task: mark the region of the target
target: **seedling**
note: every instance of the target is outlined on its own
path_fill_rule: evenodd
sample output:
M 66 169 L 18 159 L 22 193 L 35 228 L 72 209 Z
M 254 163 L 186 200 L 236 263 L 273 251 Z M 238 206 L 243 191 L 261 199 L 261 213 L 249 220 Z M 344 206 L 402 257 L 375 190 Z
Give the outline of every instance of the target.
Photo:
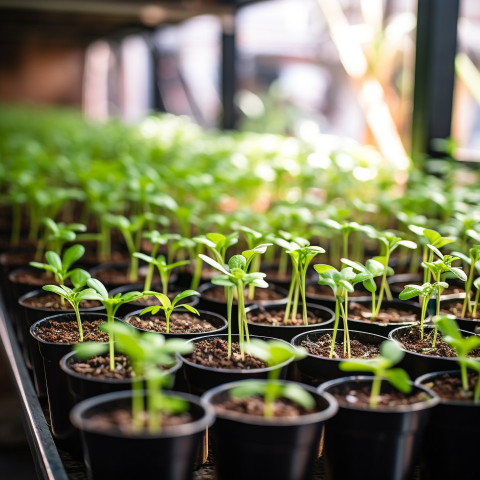
M 238 232 L 235 232 L 227 236 L 220 233 L 208 233 L 205 235 L 194 237 L 193 240 L 198 243 L 206 246 L 209 250 L 215 260 L 221 265 L 225 265 L 226 261 L 226 253 L 228 248 L 234 245 L 238 242 Z
M 351 350 L 348 323 L 348 293 L 354 292 L 354 288 L 351 282 L 355 277 L 355 273 L 351 267 L 346 267 L 339 271 L 333 266 L 322 264 L 317 264 L 313 266 L 319 275 L 318 285 L 328 285 L 333 291 L 335 298 L 335 315 L 334 328 L 329 358 L 333 357 L 340 315 L 342 316 L 344 333 L 344 353 L 349 359 L 351 356 Z
M 298 404 L 307 409 L 311 409 L 315 406 L 315 402 L 312 396 L 298 384 L 290 383 L 285 384 L 279 381 L 281 370 L 279 366 L 291 358 L 295 361 L 303 358 L 307 355 L 305 349 L 292 346 L 284 342 L 273 340 L 264 341 L 259 339 L 252 339 L 246 347 L 246 351 L 252 355 L 263 360 L 271 369 L 268 373 L 268 381 L 254 380 L 246 380 L 241 382 L 241 384 L 233 388 L 230 392 L 231 397 L 239 399 L 247 397 L 260 396 L 264 397 L 264 418 L 273 418 L 273 407 L 276 400 L 281 397 L 286 398 Z
M 299 299 L 301 295 L 302 303 L 302 316 L 304 325 L 308 325 L 306 294 L 306 276 L 309 265 L 315 256 L 326 251 L 322 247 L 316 246 L 311 246 L 309 241 L 300 237 L 296 237 L 289 242 L 281 238 L 275 238 L 275 243 L 285 249 L 286 253 L 290 256 L 292 264 L 292 276 L 290 284 L 287 302 L 285 309 L 284 323 L 286 323 L 290 315 L 293 321 L 296 319 Z
M 74 269 L 71 273 L 70 278 L 74 289 L 72 289 L 64 285 L 46 285 L 42 287 L 45 290 L 58 294 L 64 302 L 65 299 L 70 303 L 75 313 L 79 332 L 80 342 L 83 342 L 84 337 L 79 308 L 80 303 L 85 300 L 93 300 L 98 299 L 97 293 L 91 288 L 84 288 L 90 276 L 88 272 L 82 269 Z
M 212 284 L 224 286 L 226 290 L 228 331 L 228 359 L 231 355 L 231 332 L 233 297 L 235 290 L 237 297 L 239 344 L 242 358 L 244 358 L 245 341 L 249 342 L 248 326 L 245 309 L 244 290 L 246 286 L 253 284 L 257 287 L 262 288 L 267 288 L 268 284 L 264 281 L 265 274 L 260 272 L 247 273 L 250 263 L 253 258 L 252 251 L 245 251 L 246 256 L 242 255 L 235 255 L 230 258 L 226 268 L 222 265 L 206 255 L 199 255 L 209 265 L 222 273 L 212 279 Z
M 463 391 L 469 391 L 467 372 L 468 367 L 475 370 L 479 375 L 474 395 L 474 402 L 480 401 L 480 360 L 468 356 L 469 352 L 480 347 L 480 337 L 476 335 L 472 335 L 464 338 L 459 329 L 454 317 L 449 315 L 434 317 L 434 322 L 443 334 L 442 338 L 448 345 L 454 349 L 457 355 L 457 362 L 460 368 Z
M 144 422 L 143 379 L 146 379 L 146 396 L 148 416 L 148 429 L 151 434 L 155 434 L 161 431 L 161 414 L 181 413 L 187 410 L 188 403 L 179 397 L 163 395 L 161 390 L 163 385 L 170 383 L 170 378 L 160 367 L 168 367 L 175 363 L 175 354 L 185 355 L 193 351 L 193 344 L 180 339 L 166 339 L 163 335 L 155 333 L 141 332 L 121 322 L 116 322 L 112 324 L 104 323 L 99 328 L 108 333 L 109 337 L 115 336 L 117 351 L 124 353 L 129 359 L 134 373 L 132 380 L 132 410 L 133 426 L 135 430 L 142 431 Z M 86 342 L 74 346 L 75 355 L 81 359 L 104 353 L 107 345 L 96 342 Z
M 108 325 L 113 325 L 115 315 L 119 307 L 124 304 L 139 299 L 145 295 L 141 292 L 135 291 L 123 293 L 117 293 L 114 297 L 110 296 L 104 285 L 98 280 L 98 279 L 90 278 L 87 281 L 87 285 L 97 292 L 96 298 L 92 298 L 100 301 L 105 307 L 107 314 L 107 321 Z M 110 369 L 113 371 L 115 367 L 114 358 L 114 344 L 115 340 L 114 335 L 114 331 L 112 328 L 109 332 Z
M 159 310 L 163 310 L 165 314 L 166 324 L 166 333 L 170 333 L 170 317 L 174 310 L 174 309 L 183 307 L 196 315 L 200 315 L 197 309 L 190 305 L 186 304 L 177 304 L 179 302 L 187 297 L 195 295 L 199 295 L 199 293 L 193 290 L 185 290 L 177 295 L 171 302 L 169 298 L 166 294 L 150 291 L 144 291 L 143 295 L 153 295 L 160 301 L 161 305 L 150 306 L 145 308 L 139 315 L 143 315 L 147 313 L 156 314 Z
M 385 267 L 385 265 L 373 259 L 367 260 L 366 264 L 362 265 L 361 263 L 352 261 L 342 257 L 341 262 L 354 269 L 354 271 L 358 272 L 352 281 L 352 286 L 361 283 L 371 294 L 372 299 L 370 320 L 375 321 L 380 311 L 382 303 L 381 298 L 379 298 L 377 303 L 376 298 L 377 285 L 374 279 L 379 276 L 383 276 L 386 269 L 389 276 L 394 271 L 389 267 Z
M 372 359 L 357 359 L 340 362 L 339 367 L 342 371 L 352 372 L 357 371 L 372 372 L 374 376 L 372 382 L 370 397 L 370 406 L 373 410 L 377 407 L 379 394 L 380 396 L 382 378 L 386 380 L 396 388 L 404 393 L 410 393 L 412 389 L 409 376 L 406 371 L 400 368 L 390 368 L 401 361 L 404 355 L 403 351 L 398 344 L 389 340 L 383 342 L 380 346 L 380 355 Z

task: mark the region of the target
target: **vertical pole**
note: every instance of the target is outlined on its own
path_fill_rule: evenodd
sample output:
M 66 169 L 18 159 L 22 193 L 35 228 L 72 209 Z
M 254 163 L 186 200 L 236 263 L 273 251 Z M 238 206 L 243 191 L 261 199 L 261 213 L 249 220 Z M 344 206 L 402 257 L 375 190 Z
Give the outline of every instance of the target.
M 457 27 L 459 11 L 459 0 L 418 0 L 416 48 L 414 100 L 412 123 L 412 142 L 411 151 L 414 162 L 422 161 L 424 155 L 438 156 L 443 153 L 435 143 L 434 139 L 447 139 L 451 134 L 451 128 L 455 66 L 455 60 L 457 44 Z

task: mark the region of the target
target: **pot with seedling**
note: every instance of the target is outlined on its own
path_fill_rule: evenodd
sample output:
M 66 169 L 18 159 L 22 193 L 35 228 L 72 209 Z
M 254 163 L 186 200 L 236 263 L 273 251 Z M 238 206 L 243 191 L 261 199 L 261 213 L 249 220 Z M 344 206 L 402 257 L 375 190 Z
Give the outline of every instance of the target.
M 432 412 L 430 421 L 425 432 L 422 467 L 422 478 L 440 480 L 458 478 L 474 480 L 477 476 L 477 464 L 476 457 L 479 445 L 478 436 L 478 425 L 480 421 L 480 359 L 469 356 L 471 351 L 480 348 L 480 337 L 472 335 L 464 338 L 458 327 L 456 320 L 451 316 L 442 316 L 435 321 L 443 335 L 444 341 L 454 348 L 457 354 L 456 362 L 460 369 L 428 373 L 418 377 L 415 383 L 429 388 L 437 393 L 440 398 L 440 403 Z
M 124 317 L 124 321 L 138 329 L 145 331 L 162 333 L 168 337 L 180 337 L 184 339 L 192 338 L 215 333 L 223 333 L 227 328 L 227 322 L 225 318 L 216 313 L 199 310 L 192 306 L 191 302 L 185 301 L 190 297 L 200 295 L 195 290 L 185 290 L 177 295 L 172 300 L 166 295 L 162 293 L 151 291 L 144 291 L 144 295 L 154 296 L 159 304 L 148 307 L 142 310 L 137 310 L 130 313 Z
M 413 386 L 404 370 L 397 368 L 390 368 L 401 360 L 403 352 L 394 342 L 386 341 L 380 347 L 380 356 L 375 359 L 364 360 L 358 359 L 342 363 L 340 368 L 346 371 L 363 371 L 373 373 L 374 377 L 356 376 L 332 380 L 321 385 L 318 390 L 333 395 L 339 403 L 339 411 L 326 425 L 324 451 L 327 477 L 336 479 L 365 478 L 376 480 L 392 479 L 407 480 L 412 478 L 422 440 L 422 434 L 428 420 L 430 410 L 437 405 L 439 400 L 436 394 L 421 386 Z
M 337 409 L 336 403 L 330 395 L 318 395 L 312 387 L 278 379 L 282 365 L 290 358 L 302 358 L 304 352 L 277 340 L 261 341 L 253 338 L 247 349 L 256 356 L 264 359 L 271 369 L 266 380 L 245 380 L 224 384 L 207 391 L 202 398 L 203 403 L 211 405 L 215 408 L 217 419 L 212 429 L 213 447 L 218 480 L 281 478 L 289 480 L 308 480 L 313 474 L 314 462 L 318 454 L 320 438 L 324 422 L 335 414 Z
M 191 478 L 197 447 L 205 431 L 214 421 L 214 411 L 207 405 L 201 405 L 200 400 L 190 394 L 166 391 L 162 388 L 169 377 L 158 366 L 171 364 L 178 353 L 185 353 L 192 347 L 179 339 L 166 340 L 160 335 L 144 334 L 133 336 L 109 325 L 107 329 L 110 335 L 115 336 L 129 357 L 136 374 L 131 391 L 116 392 L 92 397 L 77 404 L 71 412 L 71 421 L 81 432 L 85 463 L 91 479 L 104 479 L 112 476 L 118 479 L 130 479 L 135 476 L 150 477 L 153 471 L 160 478 L 171 480 L 186 480 Z M 146 379 L 146 390 L 142 389 L 142 378 Z

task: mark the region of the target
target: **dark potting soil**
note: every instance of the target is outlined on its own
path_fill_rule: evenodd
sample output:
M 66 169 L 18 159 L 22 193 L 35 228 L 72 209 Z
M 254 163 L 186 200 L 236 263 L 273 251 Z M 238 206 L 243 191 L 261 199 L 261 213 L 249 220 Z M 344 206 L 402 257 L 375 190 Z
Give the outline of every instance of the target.
M 352 386 L 351 384 L 345 384 L 332 387 L 329 391 L 337 400 L 340 405 L 349 406 L 353 406 L 365 408 L 370 408 L 370 397 L 371 385 Z M 383 390 L 377 398 L 377 406 L 382 407 L 392 407 L 417 403 L 425 401 L 431 398 L 425 392 L 421 391 L 411 394 L 405 394 L 399 391 L 391 390 L 385 392 Z
M 461 315 L 463 306 L 463 300 L 461 301 L 456 301 L 454 302 L 450 301 L 441 303 L 441 313 L 446 314 L 451 314 L 457 317 L 461 317 L 465 318 L 476 319 L 474 320 L 480 319 L 480 309 L 478 310 L 476 315 L 474 318 L 471 313 L 467 310 L 464 316 Z
M 54 310 L 58 310 L 73 311 L 73 309 L 68 301 L 65 301 L 63 305 L 61 302 L 61 297 L 54 293 L 49 292 L 43 295 L 30 297 L 24 300 L 25 304 L 33 308 L 45 309 Z M 100 302 L 96 300 L 85 300 L 80 303 L 80 308 L 85 309 L 97 307 L 101 306 Z
M 47 284 L 53 284 L 58 285 L 58 284 L 52 274 L 48 274 L 48 272 L 42 270 L 34 271 L 21 270 L 16 272 L 12 272 L 8 278 L 13 282 L 21 284 L 37 286 L 41 287 Z
M 170 317 L 170 323 L 169 325 L 170 333 L 201 333 L 214 331 L 218 327 L 213 326 L 209 321 L 190 313 L 172 313 Z M 138 328 L 155 332 L 166 333 L 166 322 L 165 317 L 153 315 L 146 319 L 136 316 L 128 317 L 127 322 Z
M 191 362 L 205 366 L 226 369 L 253 369 L 264 368 L 267 366 L 265 362 L 245 352 L 245 357 L 243 361 L 240 354 L 240 348 L 238 342 L 232 342 L 232 352 L 231 359 L 227 358 L 228 345 L 226 340 L 218 338 L 212 338 L 195 342 L 195 349 L 188 358 Z
M 69 367 L 78 374 L 99 379 L 115 379 L 120 380 L 129 379 L 135 376 L 127 356 L 123 355 L 115 355 L 115 369 L 110 371 L 109 360 L 109 355 L 96 355 L 87 359 L 87 360 L 70 364 Z
M 417 326 L 415 326 L 407 330 L 406 330 L 396 337 L 396 340 L 402 343 L 403 348 L 411 352 L 438 357 L 457 357 L 456 352 L 446 343 L 442 339 L 442 333 L 438 330 L 435 348 L 432 348 L 432 344 L 434 336 L 434 328 L 424 330 L 424 335 L 422 340 L 421 335 L 421 329 Z M 480 357 L 480 348 L 473 350 L 467 355 L 475 358 Z
M 303 318 L 301 311 L 297 313 L 296 318 L 292 320 L 291 314 L 285 323 L 284 321 L 285 309 L 272 310 L 268 310 L 261 306 L 259 306 L 258 314 L 254 315 L 247 313 L 247 318 L 249 321 L 257 324 L 273 326 L 282 325 L 289 325 L 293 326 L 304 325 Z M 326 319 L 315 316 L 307 311 L 307 320 L 309 325 L 315 325 L 324 321 Z
M 49 321 L 48 324 L 38 326 L 35 332 L 43 341 L 54 343 L 74 344 L 80 342 L 78 327 L 76 320 L 63 322 L 53 321 Z M 84 341 L 91 341 L 104 342 L 108 341 L 108 335 L 97 328 L 101 323 L 105 323 L 103 319 L 92 321 L 83 321 L 82 325 L 84 336 Z
M 87 420 L 89 427 L 100 432 L 110 432 L 114 434 L 129 435 L 133 436 L 139 433 L 133 426 L 131 409 L 118 408 L 111 411 L 94 414 Z M 161 430 L 173 428 L 179 425 L 188 423 L 193 421 L 193 417 L 187 412 L 179 414 L 165 415 L 161 415 Z M 148 433 L 148 416 L 147 412 L 143 412 L 143 434 Z
M 374 321 L 380 323 L 402 323 L 415 322 L 419 320 L 418 315 L 407 308 L 398 309 L 400 308 L 381 308 L 379 313 Z M 348 315 L 350 319 L 372 322 L 371 317 L 371 307 L 355 302 L 351 302 L 349 305 L 349 310 Z
M 227 413 L 231 415 L 250 415 L 259 417 L 263 417 L 264 413 L 264 399 L 260 397 L 248 397 L 239 399 L 226 396 L 213 405 L 217 413 Z M 276 399 L 273 405 L 273 417 L 278 418 L 296 418 L 299 416 L 314 412 L 314 409 L 307 409 L 293 402 L 286 398 L 281 397 L 281 398 Z
M 331 288 L 326 285 L 307 285 L 306 290 L 307 295 L 314 297 L 320 298 L 325 297 L 330 297 L 334 302 L 335 297 Z M 355 291 L 348 294 L 350 299 L 350 297 L 356 298 L 354 297 L 370 297 L 371 295 L 367 290 L 363 290 L 358 287 Z
M 425 386 L 435 391 L 442 399 L 459 401 L 472 402 L 474 397 L 474 390 L 478 380 L 478 373 L 474 372 L 467 372 L 468 384 L 468 391 L 463 390 L 461 378 L 460 376 L 452 376 L 448 374 L 442 374 L 441 376 L 437 377 L 428 383 L 425 383 Z
M 284 295 L 274 290 L 266 288 L 255 288 L 255 292 L 253 300 L 248 299 L 248 289 L 245 289 L 245 304 L 250 304 L 261 301 L 264 302 L 279 300 L 285 297 Z M 202 295 L 220 302 L 226 302 L 224 291 L 224 287 L 220 286 L 213 288 L 209 289 L 202 293 Z M 237 301 L 234 297 L 233 303 L 237 305 Z
M 313 337 L 307 336 L 300 344 L 312 355 L 328 358 L 330 354 L 332 335 L 331 333 L 324 333 Z M 350 342 L 351 350 L 351 358 L 373 358 L 378 357 L 380 353 L 379 349 L 379 345 L 371 343 L 364 343 L 352 338 Z M 343 359 L 348 358 L 344 353 L 343 333 L 339 332 L 337 335 L 334 349 L 333 358 L 338 358 Z

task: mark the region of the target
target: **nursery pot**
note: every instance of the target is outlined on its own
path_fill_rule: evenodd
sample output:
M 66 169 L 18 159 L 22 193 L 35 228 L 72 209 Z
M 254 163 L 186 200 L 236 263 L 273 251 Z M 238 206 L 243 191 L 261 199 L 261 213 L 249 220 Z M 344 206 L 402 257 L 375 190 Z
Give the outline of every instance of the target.
M 185 340 L 215 334 L 220 334 L 225 332 L 227 328 L 227 320 L 219 314 L 212 312 L 202 310 L 198 310 L 200 314 L 199 318 L 207 321 L 214 327 L 214 330 L 203 332 L 198 332 L 194 333 L 190 332 L 172 332 L 168 333 L 160 332 L 167 338 L 181 338 Z M 137 316 L 143 320 L 147 320 L 152 316 L 165 318 L 164 312 L 161 310 L 154 315 L 149 312 L 140 316 L 143 309 L 140 309 L 132 312 L 126 315 L 123 320 L 124 322 L 141 331 L 159 333 L 154 330 L 150 330 L 147 328 L 141 328 L 135 325 L 133 325 L 129 322 L 129 318 Z M 187 313 L 193 317 L 198 317 L 194 314 L 189 312 L 184 307 L 173 310 L 172 317 L 176 313 Z
M 46 395 L 46 390 L 43 370 L 43 362 L 39 352 L 37 343 L 30 333 L 31 327 L 40 320 L 55 315 L 69 314 L 74 315 L 73 309 L 65 310 L 56 310 L 36 307 L 29 304 L 28 300 L 34 297 L 40 297 L 50 294 L 46 291 L 42 289 L 28 292 L 20 297 L 18 302 L 22 310 L 22 315 L 20 319 L 20 325 L 19 334 L 22 340 L 22 350 L 25 361 L 28 368 L 32 369 L 35 388 L 38 396 L 42 397 Z M 97 307 L 79 310 L 82 317 L 87 313 L 105 312 L 105 309 L 102 304 Z
M 382 303 L 381 312 L 388 309 L 395 310 L 407 310 L 415 315 L 418 320 L 405 322 L 399 321 L 386 322 L 379 320 L 371 321 L 366 319 L 364 320 L 354 319 L 349 316 L 348 320 L 349 328 L 356 330 L 387 336 L 393 330 L 402 326 L 411 326 L 419 323 L 421 316 L 421 308 L 419 304 L 412 302 L 395 299 L 391 301 L 385 300 Z M 352 303 L 357 303 L 370 309 L 371 305 L 371 298 L 367 299 L 369 300 L 353 299 L 349 302 L 350 313 Z M 429 321 L 429 317 L 426 317 L 425 322 Z
M 281 364 L 274 367 L 270 367 L 246 369 L 236 369 L 218 368 L 196 364 L 189 359 L 189 355 L 179 355 L 183 363 L 183 370 L 187 388 L 191 393 L 199 395 L 209 389 L 225 383 L 249 378 L 267 378 L 268 374 L 272 368 L 281 368 L 282 372 L 281 376 L 284 378 L 287 372 L 287 366 L 292 362 L 293 357 Z M 227 334 L 221 335 L 212 335 L 194 338 L 188 341 L 194 343 L 203 340 L 211 340 L 215 338 L 220 338 L 227 341 Z M 235 333 L 232 337 L 232 342 L 238 342 L 239 336 Z M 250 338 L 259 338 L 262 340 L 271 340 L 271 338 L 265 337 L 258 337 L 250 335 Z
M 455 315 L 455 319 L 457 323 L 459 328 L 468 332 L 479 334 L 480 332 L 480 318 L 478 318 L 478 312 L 476 319 L 466 317 L 456 316 L 461 315 L 464 298 L 458 297 L 456 298 L 451 298 L 446 300 L 442 300 L 441 305 L 441 312 L 448 311 L 449 314 Z M 454 311 L 450 310 L 451 307 L 454 307 Z M 470 302 L 473 307 L 474 302 Z
M 427 423 L 431 409 L 438 404 L 438 396 L 424 387 L 414 386 L 413 393 L 424 392 L 426 400 L 399 406 L 378 406 L 375 410 L 368 407 L 356 406 L 339 400 L 339 409 L 337 415 L 327 422 L 325 429 L 324 455 L 327 479 L 390 480 L 409 480 L 413 478 L 413 473 L 422 442 L 422 433 Z M 319 386 L 319 392 L 349 396 L 352 388 L 363 385 L 371 385 L 373 377 L 353 376 L 332 380 Z M 387 382 L 382 381 L 382 393 L 394 390 Z
M 74 313 L 63 313 L 42 319 L 33 324 L 30 331 L 32 339 L 36 341 L 43 363 L 48 403 L 48 407 L 52 432 L 56 439 L 69 442 L 75 437 L 75 431 L 69 420 L 69 413 L 73 405 L 73 401 L 70 396 L 68 390 L 67 378 L 60 368 L 60 359 L 67 353 L 71 352 L 72 344 L 66 343 L 58 343 L 48 342 L 42 339 L 38 334 L 39 327 L 49 323 L 50 321 L 65 322 L 76 322 L 76 318 Z M 102 319 L 107 320 L 107 315 L 98 313 L 85 313 L 81 315 L 82 320 L 93 320 Z
M 271 479 L 294 480 L 308 480 L 312 478 L 314 463 L 318 454 L 320 438 L 325 421 L 335 415 L 338 403 L 328 394 L 318 394 L 313 387 L 305 386 L 306 390 L 314 397 L 316 406 L 315 412 L 293 418 L 277 418 L 265 419 L 264 417 L 223 411 L 216 411 L 216 421 L 211 430 L 212 446 L 218 480 L 260 480 Z M 231 382 L 209 390 L 202 396 L 202 403 L 214 406 L 228 398 L 228 391 L 243 382 Z
M 339 369 L 339 362 L 348 360 L 337 358 L 322 357 L 308 353 L 306 357 L 294 363 L 294 376 L 297 381 L 311 385 L 316 386 L 325 381 L 340 377 L 351 376 L 353 372 L 344 372 Z M 333 329 L 317 329 L 304 332 L 296 336 L 291 340 L 291 344 L 298 348 L 306 340 L 314 341 L 321 335 L 327 333 L 333 334 Z M 388 338 L 379 335 L 370 333 L 350 330 L 349 332 L 351 340 L 357 340 L 363 343 L 367 343 L 379 345 Z M 338 329 L 336 339 L 339 341 L 343 340 L 344 330 Z
M 480 403 L 447 399 L 440 397 L 440 403 L 432 410 L 430 420 L 426 428 L 424 445 L 422 451 L 422 468 L 425 480 L 448 480 L 456 478 L 464 480 L 474 480 L 478 478 L 478 455 L 480 444 L 478 433 L 478 425 L 480 425 Z M 460 370 L 428 373 L 416 379 L 415 384 L 430 388 L 434 380 L 446 375 L 460 377 Z
M 73 364 L 78 361 L 75 352 L 71 351 L 65 355 L 60 360 L 60 368 L 65 373 L 69 392 L 72 398 L 74 404 L 91 397 L 108 393 L 123 391 L 131 389 L 132 383 L 132 379 L 100 378 L 79 373 L 72 368 Z M 172 376 L 172 381 L 169 388 L 173 387 L 175 383 L 175 378 L 182 365 L 181 360 L 178 358 L 173 366 L 164 372 Z
M 406 333 L 411 327 L 405 327 L 399 327 L 391 332 L 389 334 L 389 339 L 396 341 L 405 353 L 404 357 L 400 363 L 399 366 L 407 371 L 412 378 L 416 378 L 426 373 L 435 372 L 446 370 L 452 370 L 457 368 L 457 357 L 443 357 L 423 354 L 409 351 L 403 345 L 401 339 L 402 334 Z M 434 329 L 433 325 L 424 326 L 424 331 L 427 332 Z M 462 330 L 460 331 L 464 337 L 473 335 L 471 334 L 473 333 Z
M 270 325 L 253 322 L 251 318 L 259 313 L 263 308 L 266 312 L 279 311 L 285 312 L 285 304 L 280 305 L 276 304 L 266 304 L 262 306 L 254 305 L 246 309 L 249 332 L 254 335 L 278 338 L 289 342 L 295 335 L 315 329 L 331 328 L 334 321 L 334 313 L 331 309 L 321 305 L 307 304 L 307 310 L 310 315 L 318 319 L 318 323 L 306 325 L 283 325 L 285 324 Z M 302 313 L 302 304 L 298 304 L 298 312 Z
M 94 416 L 110 412 L 116 409 L 131 409 L 132 392 L 125 391 L 106 394 L 90 398 L 81 402 L 74 407 L 71 413 L 71 421 L 80 430 L 84 452 L 84 461 L 90 478 L 94 480 L 102 480 L 110 478 L 121 480 L 156 478 L 168 480 L 187 480 L 191 478 L 197 448 L 204 432 L 214 421 L 214 410 L 208 405 L 202 405 L 199 399 L 189 394 L 175 392 L 175 396 L 182 396 L 189 404 L 189 410 L 193 418 L 192 422 L 166 428 L 157 434 L 150 434 L 146 432 L 127 434 L 114 427 L 100 431 L 92 420 Z

